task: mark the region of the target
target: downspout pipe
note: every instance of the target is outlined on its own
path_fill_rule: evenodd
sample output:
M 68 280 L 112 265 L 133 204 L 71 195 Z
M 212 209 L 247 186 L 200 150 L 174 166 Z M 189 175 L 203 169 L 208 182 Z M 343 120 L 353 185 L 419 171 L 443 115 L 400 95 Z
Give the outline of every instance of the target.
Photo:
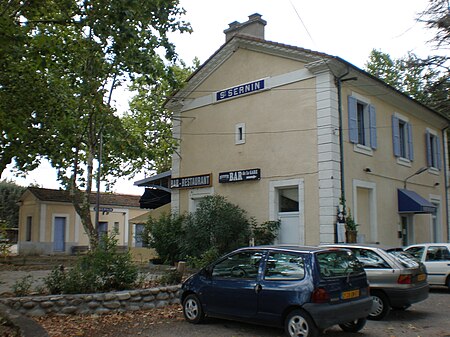
M 450 126 L 447 126 L 442 129 L 442 140 L 443 144 L 442 148 L 445 149 L 441 152 L 443 152 L 444 170 L 444 178 L 445 184 L 444 182 L 445 190 L 445 205 L 446 213 L 447 235 L 447 242 L 450 242 L 450 232 L 449 211 L 449 196 L 448 187 L 449 189 L 448 182 L 448 175 L 447 156 L 448 144 L 444 144 L 447 139 L 445 136 L 449 127 Z
M 345 186 L 344 153 L 343 126 L 342 97 L 342 82 L 353 80 L 357 80 L 357 78 L 353 77 L 345 79 L 344 77 L 349 74 L 349 69 L 344 74 L 340 76 L 335 78 L 335 81 L 337 89 L 338 106 L 339 128 L 339 138 L 340 160 L 340 170 L 341 192 L 341 202 L 343 209 L 344 220 L 346 217 L 346 209 Z M 335 232 L 335 243 L 339 242 L 338 241 L 338 225 L 336 221 Z

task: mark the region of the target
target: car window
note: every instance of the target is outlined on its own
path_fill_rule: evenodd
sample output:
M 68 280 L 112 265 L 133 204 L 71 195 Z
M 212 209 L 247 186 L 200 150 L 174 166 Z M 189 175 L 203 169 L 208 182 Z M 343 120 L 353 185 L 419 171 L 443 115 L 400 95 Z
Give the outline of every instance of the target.
M 424 247 L 422 246 L 420 247 L 411 247 L 405 250 L 407 252 L 417 259 L 420 260 L 422 259 L 423 253 L 424 251 Z
M 449 261 L 450 259 L 450 255 L 448 250 L 447 247 L 443 246 L 429 246 L 427 250 L 426 261 Z
M 303 279 L 305 274 L 304 259 L 302 256 L 294 254 L 284 253 L 276 253 L 272 252 L 269 255 L 264 276 L 264 280 L 296 280 Z
M 329 277 L 346 276 L 352 273 L 359 273 L 364 272 L 360 262 L 356 258 L 352 252 L 346 251 L 333 251 L 321 252 L 316 254 L 319 266 L 321 277 L 325 278 Z
M 364 268 L 373 269 L 380 269 L 391 268 L 390 266 L 380 255 L 373 251 L 366 249 L 352 249 L 352 250 L 355 254 L 356 258 L 361 262 Z
M 389 254 L 395 258 L 400 264 L 407 268 L 416 268 L 420 265 L 419 264 L 415 257 L 410 254 L 410 253 L 403 251 L 389 251 L 388 254 Z
M 251 251 L 247 252 L 240 252 L 229 256 L 215 265 L 212 270 L 212 276 L 219 278 L 229 278 L 252 279 L 256 279 L 258 272 L 259 265 L 263 254 L 259 251 Z

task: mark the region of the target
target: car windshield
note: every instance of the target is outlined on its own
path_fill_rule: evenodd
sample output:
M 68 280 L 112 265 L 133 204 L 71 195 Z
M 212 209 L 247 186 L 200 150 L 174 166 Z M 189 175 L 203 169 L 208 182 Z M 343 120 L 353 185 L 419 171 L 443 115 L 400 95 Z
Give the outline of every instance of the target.
M 413 247 L 409 248 L 405 251 L 407 252 L 417 259 L 417 260 L 421 260 L 423 254 L 424 248 L 425 247 Z
M 317 253 L 316 255 L 320 270 L 321 277 L 332 277 L 347 276 L 352 273 L 359 273 L 364 272 L 362 265 L 350 251 L 338 250 L 330 251 Z
M 414 256 L 413 256 L 407 252 L 403 251 L 389 251 L 388 253 L 392 256 L 401 264 L 405 267 L 408 268 L 416 268 L 420 265 L 419 264 Z

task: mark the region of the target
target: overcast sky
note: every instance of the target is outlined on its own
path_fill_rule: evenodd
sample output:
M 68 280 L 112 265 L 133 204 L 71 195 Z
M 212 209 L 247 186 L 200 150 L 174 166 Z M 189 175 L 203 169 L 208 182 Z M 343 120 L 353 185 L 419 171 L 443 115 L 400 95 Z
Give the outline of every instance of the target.
M 259 13 L 266 22 L 265 35 L 266 40 L 300 47 L 340 57 L 360 68 L 364 67 L 370 52 L 374 48 L 389 54 L 394 58 L 400 58 L 411 52 L 423 57 L 434 53 L 432 46 L 426 43 L 433 36 L 433 32 L 426 28 L 423 23 L 417 22 L 418 14 L 425 10 L 429 0 L 323 0 L 319 1 L 305 0 L 230 0 L 224 1 L 208 0 L 181 0 L 180 4 L 187 12 L 184 19 L 192 24 L 193 34 L 172 34 L 172 40 L 176 46 L 180 57 L 190 66 L 194 57 L 198 57 L 203 64 L 225 41 L 224 31 L 232 21 L 245 22 L 252 13 Z M 2 178 L 12 179 L 25 186 L 35 183 L 47 188 L 59 188 L 55 173 L 48 164 L 28 174 L 26 179 L 14 177 L 12 173 L 4 171 Z M 114 191 L 120 193 L 141 194 L 144 189 L 133 186 L 134 181 L 144 178 L 144 173 L 130 180 L 126 179 L 117 184 Z M 127 103 L 123 100 L 116 102 L 123 107 Z

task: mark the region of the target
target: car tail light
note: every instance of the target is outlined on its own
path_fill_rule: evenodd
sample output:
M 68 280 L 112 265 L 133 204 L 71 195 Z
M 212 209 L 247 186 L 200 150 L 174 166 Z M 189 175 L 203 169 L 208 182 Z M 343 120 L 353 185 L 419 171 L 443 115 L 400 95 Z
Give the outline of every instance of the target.
M 412 276 L 410 275 L 400 274 L 402 275 L 399 275 L 397 282 L 399 284 L 411 284 L 412 282 Z
M 326 303 L 330 301 L 330 295 L 327 290 L 326 290 L 323 288 L 316 288 L 313 292 L 311 297 L 311 301 L 314 303 Z

